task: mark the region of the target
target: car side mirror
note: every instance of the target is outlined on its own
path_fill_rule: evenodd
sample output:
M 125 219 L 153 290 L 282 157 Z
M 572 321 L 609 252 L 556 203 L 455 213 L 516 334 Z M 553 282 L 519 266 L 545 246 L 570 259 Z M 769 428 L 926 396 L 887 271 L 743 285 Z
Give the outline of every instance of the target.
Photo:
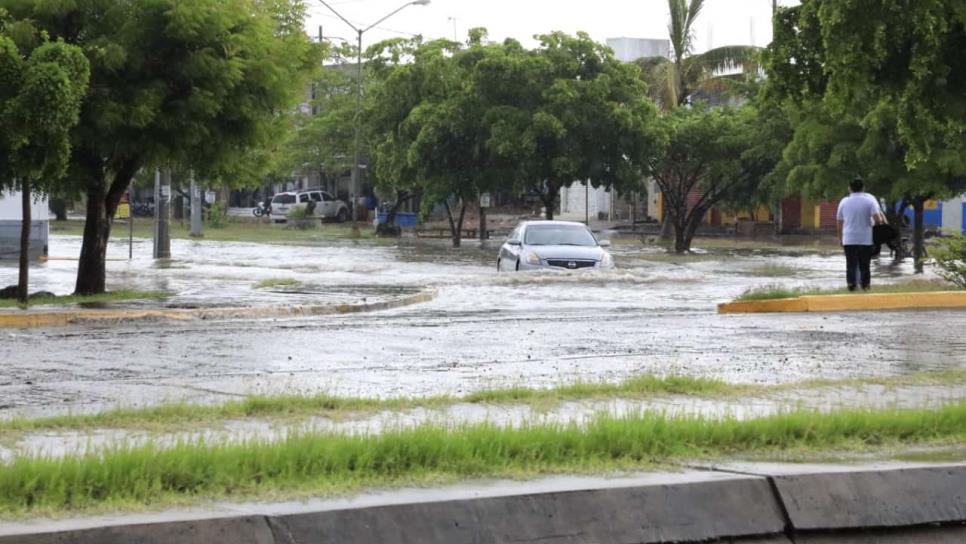
M 520 240 L 510 239 L 508 241 L 507 239 L 507 244 L 513 246 L 518 246 L 522 245 Z
M 601 247 L 609 247 L 611 246 L 611 242 L 608 240 L 602 240 L 598 242 L 598 245 Z

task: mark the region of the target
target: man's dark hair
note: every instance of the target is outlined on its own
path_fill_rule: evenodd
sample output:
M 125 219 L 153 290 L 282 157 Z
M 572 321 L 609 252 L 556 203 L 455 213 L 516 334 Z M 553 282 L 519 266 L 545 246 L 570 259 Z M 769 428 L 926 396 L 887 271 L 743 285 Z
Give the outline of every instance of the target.
M 862 192 L 864 188 L 864 184 L 862 178 L 857 175 L 849 184 L 850 190 L 853 192 Z

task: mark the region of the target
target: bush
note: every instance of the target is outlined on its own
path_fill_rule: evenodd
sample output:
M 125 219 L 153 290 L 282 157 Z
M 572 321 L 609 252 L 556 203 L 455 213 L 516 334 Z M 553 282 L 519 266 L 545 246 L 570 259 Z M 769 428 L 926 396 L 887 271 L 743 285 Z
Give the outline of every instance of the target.
M 301 230 L 305 230 L 316 227 L 317 219 L 311 214 L 310 214 L 306 206 L 296 206 L 287 213 L 287 227 Z
M 227 208 L 224 202 L 218 201 L 211 206 L 208 211 L 208 217 L 207 226 L 210 228 L 223 228 L 227 226 L 228 221 Z
M 940 276 L 962 288 L 966 288 L 966 235 L 956 235 L 936 239 L 936 246 L 930 251 L 933 259 L 939 268 L 938 272 Z

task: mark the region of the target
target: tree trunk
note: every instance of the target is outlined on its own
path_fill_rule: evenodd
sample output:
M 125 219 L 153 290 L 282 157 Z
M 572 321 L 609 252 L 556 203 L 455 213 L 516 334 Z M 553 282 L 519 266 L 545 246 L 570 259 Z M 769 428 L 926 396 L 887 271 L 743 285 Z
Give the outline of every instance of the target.
M 447 199 L 444 203 L 451 232 L 452 244 L 455 249 L 461 247 L 462 231 L 462 226 L 465 214 L 466 204 L 460 199 L 461 208 L 458 220 L 454 219 L 448 200 Z
M 927 198 L 924 196 L 917 196 L 913 198 L 914 218 L 914 224 L 913 247 L 915 273 L 919 274 L 923 273 L 923 267 L 925 255 L 924 240 L 924 205 Z
M 106 267 L 105 263 L 107 243 L 110 235 L 112 214 L 108 214 L 106 208 L 106 197 L 102 188 L 104 184 L 97 184 L 88 188 L 86 216 L 82 246 L 79 260 L 75 291 L 75 295 L 89 295 L 105 293 Z
M 545 218 L 552 221 L 554 217 L 555 205 L 559 188 L 559 184 L 551 180 L 548 180 L 547 185 L 547 190 L 545 194 L 541 194 L 541 200 L 543 201 L 545 208 Z
M 50 201 L 50 210 L 54 213 L 56 221 L 67 221 L 67 203 L 66 199 L 62 198 L 52 198 Z
M 26 304 L 28 300 L 29 272 L 29 256 L 31 225 L 31 191 L 30 178 L 25 175 L 21 180 L 22 202 L 22 221 L 20 243 L 19 268 L 19 272 L 17 296 L 18 300 L 21 304 Z
M 78 264 L 78 270 L 75 288 L 75 295 L 91 295 L 104 293 L 106 280 L 106 251 L 111 229 L 111 223 L 121 198 L 130 184 L 132 178 L 139 168 L 137 160 L 121 161 L 115 171 L 111 182 L 108 186 L 104 166 L 93 168 L 87 187 L 87 207 L 82 246 Z

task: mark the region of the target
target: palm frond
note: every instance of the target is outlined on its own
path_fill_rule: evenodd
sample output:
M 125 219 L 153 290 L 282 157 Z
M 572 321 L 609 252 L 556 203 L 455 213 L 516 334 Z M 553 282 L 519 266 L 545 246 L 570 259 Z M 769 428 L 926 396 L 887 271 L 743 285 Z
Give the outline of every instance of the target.
M 694 55 L 688 58 L 693 65 L 699 67 L 710 75 L 727 71 L 733 72 L 739 69 L 745 72 L 758 71 L 760 64 L 761 48 L 754 46 L 726 46 L 712 49 L 698 55 Z

